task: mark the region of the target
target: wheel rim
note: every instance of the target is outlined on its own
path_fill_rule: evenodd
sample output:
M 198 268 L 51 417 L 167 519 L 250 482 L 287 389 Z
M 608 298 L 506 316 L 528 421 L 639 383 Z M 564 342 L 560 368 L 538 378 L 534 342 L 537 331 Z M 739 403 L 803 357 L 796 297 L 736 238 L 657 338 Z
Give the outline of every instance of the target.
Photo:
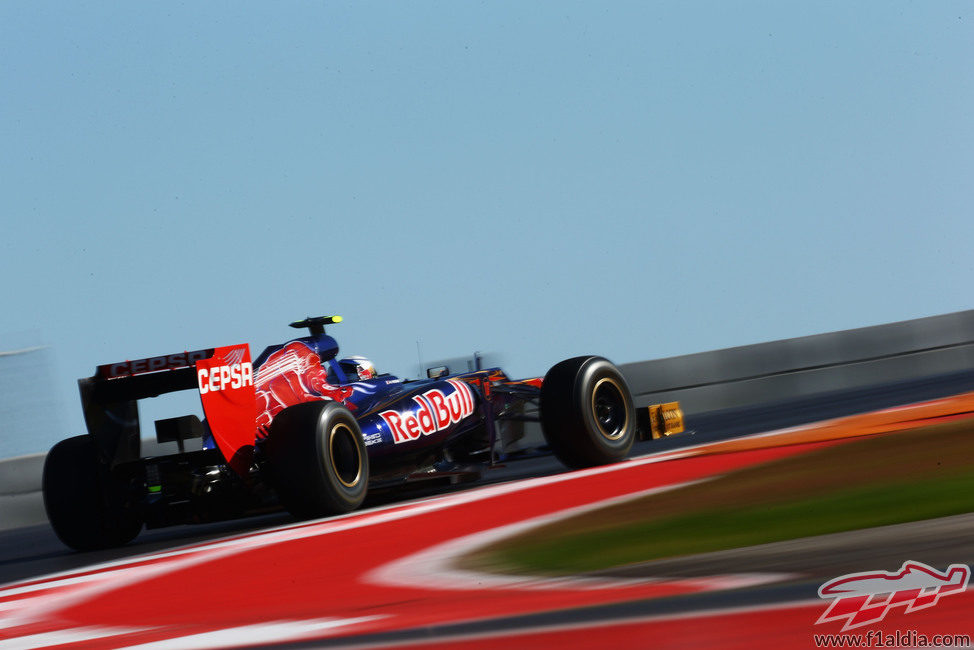
M 361 478 L 363 469 L 363 461 L 355 433 L 349 426 L 339 423 L 332 427 L 329 438 L 329 455 L 334 474 L 339 482 L 347 488 L 353 488 L 358 484 Z
M 609 440 L 615 441 L 623 437 L 628 429 L 629 414 L 627 401 L 622 388 L 617 381 L 611 378 L 601 378 L 596 384 L 592 393 L 592 411 L 601 435 Z

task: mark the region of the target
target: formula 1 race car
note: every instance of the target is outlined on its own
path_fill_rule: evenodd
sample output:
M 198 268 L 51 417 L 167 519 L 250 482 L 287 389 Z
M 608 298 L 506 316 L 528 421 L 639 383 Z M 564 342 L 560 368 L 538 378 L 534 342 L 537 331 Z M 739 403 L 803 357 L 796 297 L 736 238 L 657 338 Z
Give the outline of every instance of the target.
M 454 482 L 475 479 L 496 463 L 501 452 L 498 431 L 502 424 L 539 420 L 549 450 L 568 467 L 578 468 L 615 462 L 625 458 L 636 438 L 682 430 L 682 415 L 674 404 L 637 411 L 623 376 L 611 362 L 596 356 L 575 357 L 554 365 L 543 378 L 511 380 L 498 367 L 450 375 L 447 367 L 431 369 L 424 380 L 406 380 L 377 372 L 364 357 L 338 358 L 338 344 L 323 327 L 342 321 L 338 316 L 307 318 L 290 324 L 310 334 L 266 349 L 252 362 L 246 343 L 99 366 L 94 376 L 78 380 L 88 434 L 60 441 L 49 451 L 42 476 L 46 511 L 57 536 L 72 549 L 87 550 L 122 545 L 135 538 L 144 525 L 150 528 L 233 518 L 283 508 L 301 519 L 350 512 L 361 505 L 368 490 L 392 489 L 410 482 L 444 479 Z M 205 419 L 191 415 L 155 421 L 156 440 L 177 443 L 178 453 L 143 458 L 137 400 L 188 389 L 199 391 Z

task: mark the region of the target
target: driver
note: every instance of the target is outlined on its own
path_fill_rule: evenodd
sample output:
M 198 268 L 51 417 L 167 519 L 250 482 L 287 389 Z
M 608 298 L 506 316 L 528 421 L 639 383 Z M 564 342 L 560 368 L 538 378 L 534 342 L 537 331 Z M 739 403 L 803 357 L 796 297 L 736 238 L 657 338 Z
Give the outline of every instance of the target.
M 352 356 L 341 360 L 340 359 L 339 364 L 349 381 L 361 381 L 373 379 L 378 375 L 372 362 L 363 356 Z

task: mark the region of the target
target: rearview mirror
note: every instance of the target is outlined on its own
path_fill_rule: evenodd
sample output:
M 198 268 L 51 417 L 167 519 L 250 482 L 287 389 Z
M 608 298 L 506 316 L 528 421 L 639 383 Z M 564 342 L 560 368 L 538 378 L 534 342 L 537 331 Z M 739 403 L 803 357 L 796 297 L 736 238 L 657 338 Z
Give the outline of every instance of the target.
M 449 374 L 449 370 L 448 366 L 437 366 L 439 367 L 427 368 L 427 377 L 433 379 L 439 378 L 445 376 Z

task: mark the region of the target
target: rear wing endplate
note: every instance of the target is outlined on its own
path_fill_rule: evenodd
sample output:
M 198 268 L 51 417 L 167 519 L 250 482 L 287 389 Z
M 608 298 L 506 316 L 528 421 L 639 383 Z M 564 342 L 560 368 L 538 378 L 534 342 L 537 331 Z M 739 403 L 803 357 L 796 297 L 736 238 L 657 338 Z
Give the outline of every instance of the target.
M 256 400 L 253 383 L 253 371 L 248 344 L 235 345 L 102 365 L 98 367 L 93 377 L 79 379 L 79 386 L 87 428 L 104 458 L 113 465 L 138 460 L 140 456 L 140 428 L 136 401 L 182 390 L 195 389 L 199 391 L 207 424 L 223 456 L 233 469 L 243 476 L 249 470 L 256 433 Z

